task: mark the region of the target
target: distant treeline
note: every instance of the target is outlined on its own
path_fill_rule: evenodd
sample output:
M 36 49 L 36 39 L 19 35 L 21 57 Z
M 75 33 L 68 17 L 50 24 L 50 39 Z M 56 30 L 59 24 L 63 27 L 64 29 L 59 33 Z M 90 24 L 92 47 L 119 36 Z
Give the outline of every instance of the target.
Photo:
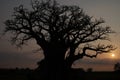
M 9 75 L 18 74 L 27 74 L 33 71 L 34 70 L 32 70 L 28 68 L 24 69 L 25 68 L 18 69 L 20 68 L 17 68 L 13 69 L 0 69 L 0 75 L 3 75 L 8 74 L 6 75 L 11 74 Z

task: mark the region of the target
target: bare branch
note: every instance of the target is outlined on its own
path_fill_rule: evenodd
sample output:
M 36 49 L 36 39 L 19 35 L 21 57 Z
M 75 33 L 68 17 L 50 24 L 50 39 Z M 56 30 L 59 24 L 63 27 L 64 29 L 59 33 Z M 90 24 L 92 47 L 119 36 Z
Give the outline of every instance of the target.
M 111 51 L 117 49 L 115 48 L 111 45 L 106 45 L 108 46 L 98 44 L 97 46 L 92 46 L 94 45 L 86 44 L 88 45 L 84 46 L 83 51 L 81 54 L 84 56 L 91 57 L 89 58 L 97 57 L 97 55 L 103 53 L 107 53 Z M 87 53 L 87 50 L 92 51 L 96 51 L 94 52 L 96 53 L 91 55 Z

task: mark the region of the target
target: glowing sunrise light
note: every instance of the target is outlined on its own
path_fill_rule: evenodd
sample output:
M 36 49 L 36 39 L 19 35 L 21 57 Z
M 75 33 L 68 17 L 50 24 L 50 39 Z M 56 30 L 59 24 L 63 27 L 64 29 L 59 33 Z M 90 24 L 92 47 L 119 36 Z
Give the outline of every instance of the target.
M 115 54 L 110 55 L 113 57 L 115 57 Z

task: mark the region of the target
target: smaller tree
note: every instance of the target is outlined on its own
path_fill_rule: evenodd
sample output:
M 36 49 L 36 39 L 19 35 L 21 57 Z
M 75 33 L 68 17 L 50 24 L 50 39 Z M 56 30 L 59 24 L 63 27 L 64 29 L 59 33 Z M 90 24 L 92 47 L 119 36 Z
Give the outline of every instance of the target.
M 120 71 L 120 63 L 118 61 L 114 66 L 114 70 L 116 71 Z
M 88 68 L 87 71 L 88 72 L 92 72 L 94 70 L 92 68 Z

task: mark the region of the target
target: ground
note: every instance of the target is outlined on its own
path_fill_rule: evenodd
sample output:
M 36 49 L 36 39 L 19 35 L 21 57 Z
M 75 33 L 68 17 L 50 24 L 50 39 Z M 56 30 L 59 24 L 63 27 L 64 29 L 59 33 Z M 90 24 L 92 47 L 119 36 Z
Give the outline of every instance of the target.
M 77 80 L 120 80 L 120 73 L 118 72 L 81 72 L 80 74 L 78 71 L 76 75 L 76 73 L 72 73 L 71 76 L 72 78 L 70 80 L 72 79 Z M 21 70 L 15 69 L 0 69 L 0 80 L 33 80 L 31 79 L 33 75 L 34 76 L 35 76 L 34 80 L 40 80 L 38 79 L 37 78 L 39 74 L 35 75 L 36 74 L 32 75 L 29 75 L 34 72 L 33 70 L 25 69 L 19 69 Z

